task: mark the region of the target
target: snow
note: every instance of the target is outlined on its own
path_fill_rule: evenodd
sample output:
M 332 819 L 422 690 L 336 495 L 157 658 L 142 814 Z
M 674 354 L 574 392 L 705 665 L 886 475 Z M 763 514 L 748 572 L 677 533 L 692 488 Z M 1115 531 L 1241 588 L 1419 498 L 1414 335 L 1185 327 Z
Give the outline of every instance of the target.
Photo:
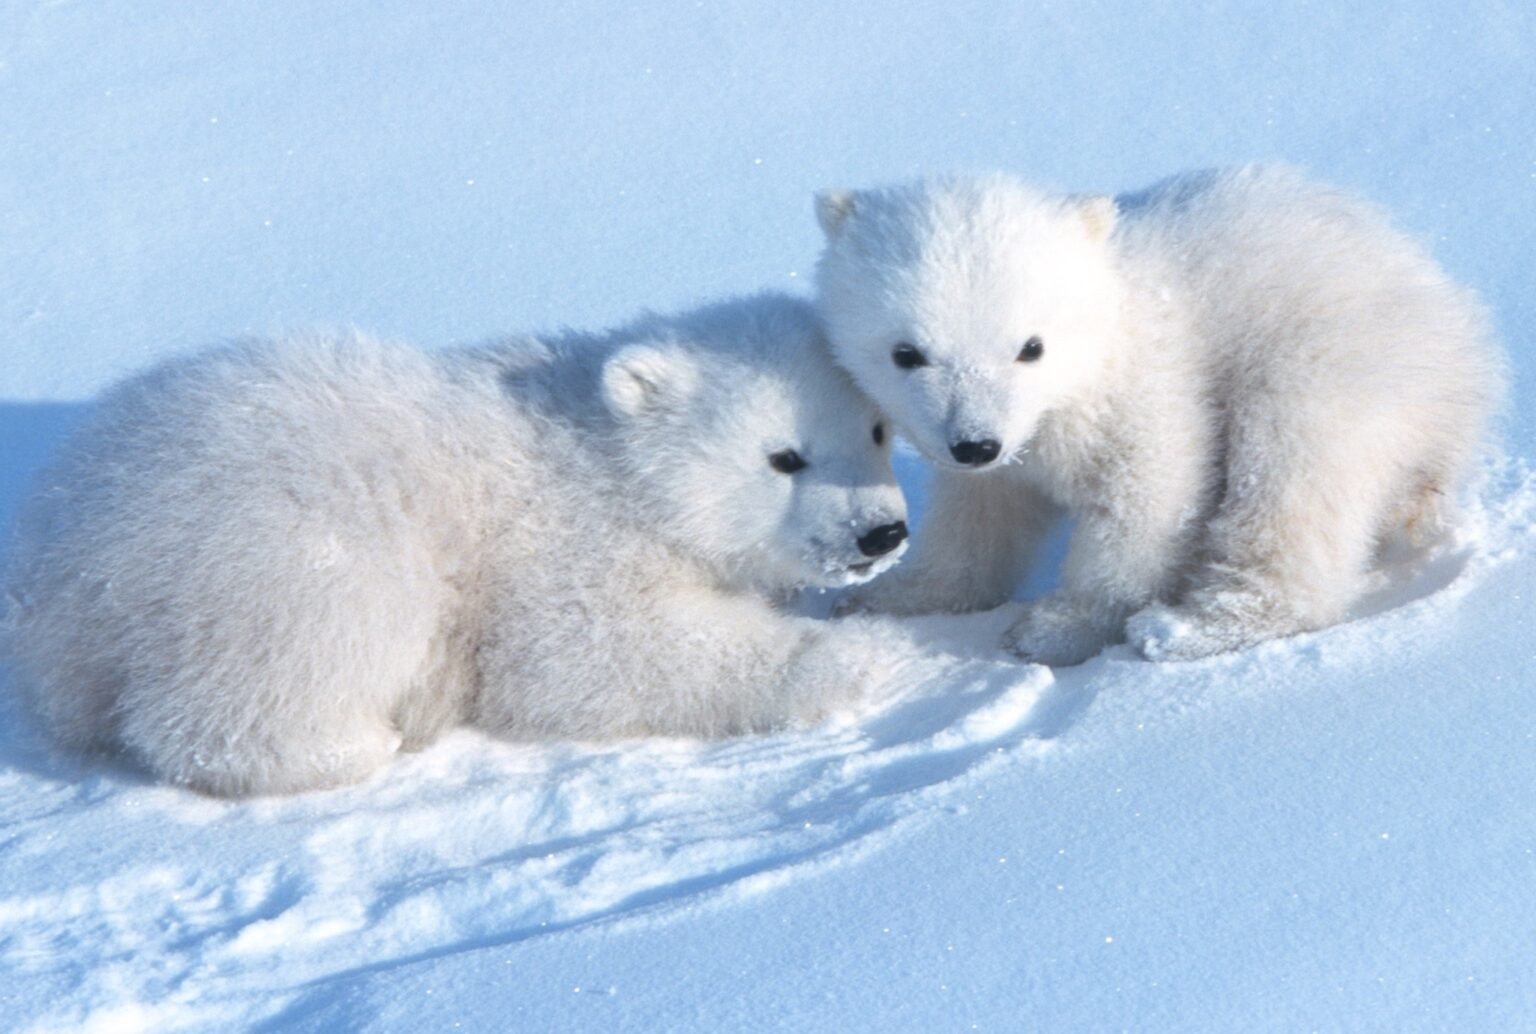
M 1488 302 L 1513 357 L 1515 388 L 1506 448 L 1459 533 L 1422 557 L 1392 557 L 1378 591 L 1341 627 L 1194 665 L 1147 665 L 1122 648 L 1055 675 L 987 655 L 1006 614 L 921 622 L 931 655 L 903 672 L 884 703 L 807 729 L 736 741 L 512 746 L 463 730 L 352 790 L 229 804 L 154 785 L 124 767 L 54 757 L 0 684 L 0 1026 L 23 1031 L 302 1030 L 1510 1030 L 1536 1017 L 1536 642 L 1530 616 L 1536 581 L 1532 331 L 1536 329 L 1536 13 L 1516 4 L 1300 5 L 856 5 L 705 3 L 661 9 L 577 2 L 536 8 L 343 2 L 305 9 L 235 1 L 201 8 L 14 0 L 0 10 L 0 522 L 9 522 L 30 474 L 106 383 L 158 355 L 237 335 L 350 324 L 431 345 L 559 324 L 586 326 L 760 286 L 804 290 L 818 246 L 810 193 L 935 170 L 1003 166 L 1070 189 L 1129 189 L 1183 167 L 1281 157 L 1382 201 Z M 923 473 L 905 456 L 901 472 L 921 503 Z

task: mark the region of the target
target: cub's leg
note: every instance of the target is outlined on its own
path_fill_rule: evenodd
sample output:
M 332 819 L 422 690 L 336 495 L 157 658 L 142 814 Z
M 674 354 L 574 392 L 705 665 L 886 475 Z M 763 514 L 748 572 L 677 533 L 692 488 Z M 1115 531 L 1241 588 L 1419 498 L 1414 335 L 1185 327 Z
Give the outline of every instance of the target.
M 393 717 L 433 667 L 433 641 L 445 609 L 441 586 L 426 569 L 392 554 L 406 551 L 397 540 L 371 555 L 364 543 L 332 555 L 332 566 L 317 569 L 302 542 L 289 542 L 286 554 L 270 550 L 262 578 L 247 571 L 236 579 L 182 577 L 166 584 L 155 608 L 135 607 L 125 651 L 120 736 L 123 746 L 159 777 L 209 793 L 231 796 L 296 792 L 342 785 L 363 779 L 392 756 L 403 743 Z
M 1004 638 L 1004 646 L 1024 659 L 1051 665 L 1076 665 L 1123 638 L 1127 616 L 1169 592 L 1187 565 L 1189 553 L 1212 490 L 1209 433 L 1204 417 L 1187 397 L 1171 391 L 1157 395 L 1158 406 L 1122 407 L 1095 453 L 1097 461 L 1082 472 L 1076 519 L 1059 590 L 1029 605 Z
M 1338 425 L 1308 420 L 1302 415 L 1264 414 L 1236 426 L 1232 437 L 1226 496 L 1208 530 L 1206 557 L 1177 606 L 1152 606 L 1134 617 L 1128 626 L 1132 643 L 1149 659 L 1193 659 L 1324 626 L 1338 620 L 1363 590 L 1366 567 L 1389 512 L 1399 509 L 1418 474 L 1409 471 L 1394 444 L 1403 431 L 1384 420 L 1362 420 L 1352 425 L 1348 434 L 1329 435 Z
M 765 731 L 819 718 L 862 697 L 913 654 L 899 623 L 862 615 L 830 622 L 783 614 L 759 598 L 661 582 L 656 591 L 609 608 L 597 601 L 567 622 L 530 637 L 503 624 L 493 626 L 477 655 L 481 688 L 474 705 L 474 724 L 509 739 L 571 738 L 596 740 L 649 735 L 715 737 Z

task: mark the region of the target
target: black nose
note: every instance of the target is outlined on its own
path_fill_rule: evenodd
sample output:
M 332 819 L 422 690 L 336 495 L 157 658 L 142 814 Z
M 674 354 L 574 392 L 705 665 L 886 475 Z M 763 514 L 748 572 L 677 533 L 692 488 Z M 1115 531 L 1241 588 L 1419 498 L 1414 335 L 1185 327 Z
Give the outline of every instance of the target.
M 884 555 L 897 547 L 908 535 L 907 526 L 902 520 L 894 523 L 883 525 L 873 529 L 858 539 L 858 547 L 863 555 L 873 557 Z
M 992 462 L 1000 454 L 1001 446 L 997 440 L 990 439 L 964 441 L 951 445 L 951 453 L 957 462 L 970 466 L 980 466 Z

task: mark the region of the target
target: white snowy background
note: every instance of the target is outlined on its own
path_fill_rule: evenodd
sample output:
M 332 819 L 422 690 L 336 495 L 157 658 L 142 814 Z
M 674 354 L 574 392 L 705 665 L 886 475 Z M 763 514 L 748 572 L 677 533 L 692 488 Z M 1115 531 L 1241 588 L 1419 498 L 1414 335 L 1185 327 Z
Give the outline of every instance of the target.
M 944 642 L 984 646 L 988 622 L 929 622 L 935 656 L 904 673 L 898 702 L 805 730 L 739 741 L 510 746 L 463 731 L 353 790 L 225 804 L 149 783 L 128 768 L 56 758 L 20 712 L 0 671 L 0 1030 L 40 1030 L 1510 1031 L 1536 1029 L 1536 490 L 1524 464 L 1536 443 L 1536 9 L 1521 0 L 1290 3 L 698 3 L 513 5 L 403 2 L 157 4 L 0 0 L 0 525 L 8 525 L 29 476 L 105 383 L 161 355 L 234 336 L 352 325 L 431 346 L 565 324 L 587 327 L 762 286 L 806 290 L 819 244 L 810 193 L 943 170 L 1006 167 L 1058 188 L 1119 191 L 1192 166 L 1281 158 L 1380 201 L 1489 302 L 1514 364 L 1507 446 L 1457 536 L 1389 576 L 1351 624 L 1200 664 L 1157 667 L 1119 650 L 1061 672 L 941 655 Z M 920 503 L 923 475 L 908 456 L 902 470 Z

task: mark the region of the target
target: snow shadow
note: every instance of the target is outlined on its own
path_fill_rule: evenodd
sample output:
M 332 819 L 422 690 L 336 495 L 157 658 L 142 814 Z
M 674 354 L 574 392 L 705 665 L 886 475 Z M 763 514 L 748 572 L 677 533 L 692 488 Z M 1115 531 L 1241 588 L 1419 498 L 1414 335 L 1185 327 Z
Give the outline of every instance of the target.
M 66 434 L 85 419 L 92 407 L 90 403 L 56 403 L 0 402 L 0 525 L 0 577 L 4 570 L 14 519 L 34 477 Z M 0 657 L 0 766 L 71 781 L 86 772 L 84 766 L 53 756 L 19 704 L 8 669 Z M 0 585 L 0 622 L 8 603 Z
M 11 524 L 33 476 L 68 432 L 84 420 L 93 407 L 90 403 L 54 403 L 0 402 L 0 456 L 5 460 L 0 465 L 0 527 L 5 529 L 5 541 L 8 541 Z

